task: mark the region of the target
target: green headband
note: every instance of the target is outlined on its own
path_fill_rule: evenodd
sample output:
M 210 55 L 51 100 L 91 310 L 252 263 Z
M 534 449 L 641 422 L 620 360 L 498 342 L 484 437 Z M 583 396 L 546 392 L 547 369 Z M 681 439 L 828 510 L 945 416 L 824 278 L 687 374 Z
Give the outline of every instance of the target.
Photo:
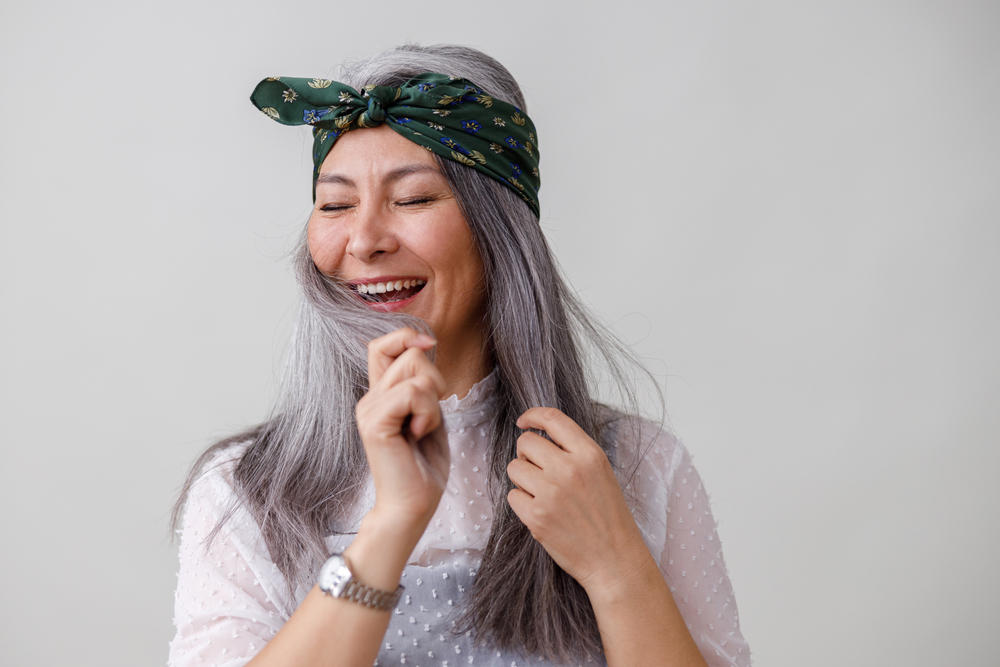
M 523 197 L 537 216 L 539 212 L 537 189 L 540 185 L 538 166 L 539 156 L 533 123 L 522 111 L 507 103 L 490 97 L 466 80 L 441 74 L 428 73 L 415 77 L 398 87 L 366 86 L 361 93 L 344 84 L 324 79 L 273 77 L 260 82 L 250 97 L 254 105 L 274 120 L 287 125 L 313 125 L 314 159 L 313 190 L 323 161 L 339 136 L 350 129 L 374 127 L 388 121 L 389 127 L 405 138 L 443 157 L 471 167 L 505 184 Z

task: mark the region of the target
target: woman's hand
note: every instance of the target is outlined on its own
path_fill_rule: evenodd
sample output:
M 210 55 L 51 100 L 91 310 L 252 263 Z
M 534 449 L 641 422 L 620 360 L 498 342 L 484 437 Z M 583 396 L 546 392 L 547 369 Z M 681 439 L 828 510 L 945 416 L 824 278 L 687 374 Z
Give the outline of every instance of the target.
M 517 443 L 518 457 L 507 466 L 508 475 L 517 487 L 508 493 L 508 501 L 514 511 L 560 567 L 572 576 L 593 596 L 592 591 L 605 592 L 651 562 L 651 556 L 638 529 L 605 453 L 574 421 L 555 408 L 532 408 L 522 414 L 517 423 L 518 428 L 543 430 L 552 441 L 530 431 L 523 432 Z
M 517 423 L 518 428 L 543 430 L 553 442 L 529 431 L 518 437 L 518 457 L 508 465 L 508 474 L 517 487 L 508 494 L 509 504 L 556 563 L 583 585 L 592 604 L 609 667 L 655 664 L 666 665 L 707 666 L 662 576 L 639 531 L 605 453 L 575 422 L 555 408 L 533 408 L 522 414 Z
M 376 491 L 375 513 L 385 518 L 419 538 L 437 507 L 448 475 L 449 464 L 447 444 L 440 431 L 441 417 L 438 401 L 445 388 L 445 380 L 425 354 L 437 341 L 412 329 L 404 328 L 371 341 L 368 348 L 369 392 L 358 402 L 356 412 L 358 427 L 369 463 Z

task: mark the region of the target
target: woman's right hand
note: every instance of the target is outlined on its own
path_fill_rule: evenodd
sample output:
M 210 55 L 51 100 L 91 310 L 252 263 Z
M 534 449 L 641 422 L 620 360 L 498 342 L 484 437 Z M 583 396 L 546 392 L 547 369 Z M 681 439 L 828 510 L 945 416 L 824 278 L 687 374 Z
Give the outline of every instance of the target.
M 369 392 L 357 403 L 356 414 L 358 427 L 368 460 L 376 492 L 376 504 L 372 512 L 412 535 L 414 545 L 435 511 L 443 491 L 449 468 L 447 442 L 438 429 L 442 420 L 438 402 L 445 389 L 444 378 L 425 353 L 437 343 L 434 339 L 409 328 L 404 328 L 370 341 L 368 350 Z
M 355 578 L 363 584 L 386 591 L 396 590 L 408 559 L 437 507 L 449 469 L 448 448 L 443 432 L 438 401 L 445 388 L 444 379 L 425 354 L 437 341 L 412 329 L 402 329 L 369 342 L 369 391 L 356 405 L 357 422 L 376 490 L 376 505 L 362 520 L 355 538 L 343 553 Z M 390 613 L 326 595 L 315 585 L 283 628 L 264 647 L 250 664 L 269 667 L 282 665 L 373 665 L 390 619 Z

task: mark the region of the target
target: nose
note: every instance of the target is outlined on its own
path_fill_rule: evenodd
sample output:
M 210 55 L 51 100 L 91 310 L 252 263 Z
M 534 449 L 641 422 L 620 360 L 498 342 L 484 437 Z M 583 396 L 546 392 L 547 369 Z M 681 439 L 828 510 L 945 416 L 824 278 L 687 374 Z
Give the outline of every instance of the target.
M 359 261 L 364 262 L 371 262 L 379 257 L 396 251 L 399 247 L 398 241 L 389 223 L 387 212 L 380 207 L 376 205 L 366 203 L 361 206 L 356 216 L 350 225 L 350 236 L 346 249 L 347 253 Z

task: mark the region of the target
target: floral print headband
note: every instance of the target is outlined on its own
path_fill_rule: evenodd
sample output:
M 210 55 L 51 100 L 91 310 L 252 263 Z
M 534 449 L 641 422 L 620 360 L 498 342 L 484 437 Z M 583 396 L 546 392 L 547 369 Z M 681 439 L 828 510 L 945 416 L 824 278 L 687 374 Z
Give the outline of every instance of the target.
M 283 125 L 313 125 L 313 194 L 321 165 L 339 136 L 350 129 L 375 127 L 387 121 L 390 128 L 405 138 L 443 157 L 473 168 L 502 183 L 519 194 L 538 216 L 539 156 L 534 125 L 527 115 L 512 105 L 487 95 L 479 88 L 465 79 L 429 72 L 415 77 L 400 86 L 365 86 L 360 93 L 351 87 L 331 80 L 282 77 L 268 78 L 258 84 L 251 96 L 252 104 Z

